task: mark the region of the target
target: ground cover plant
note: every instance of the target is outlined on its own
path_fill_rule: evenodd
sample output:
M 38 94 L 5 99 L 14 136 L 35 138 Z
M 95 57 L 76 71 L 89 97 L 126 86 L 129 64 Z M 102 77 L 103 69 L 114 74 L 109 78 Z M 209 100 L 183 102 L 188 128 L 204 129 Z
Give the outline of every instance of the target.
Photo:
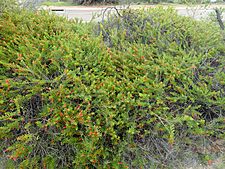
M 130 10 L 118 11 L 99 23 L 84 23 L 77 21 L 72 21 L 40 11 L 36 12 L 23 11 L 5 12 L 0 16 L 0 137 L 1 164 L 6 168 L 131 168 L 178 168 L 187 157 L 192 157 L 196 155 L 199 160 L 210 163 L 213 159 L 212 153 L 219 154 L 224 150 L 225 80 L 225 52 L 224 40 L 220 28 L 212 23 L 200 21 L 195 21 L 189 18 L 178 16 L 173 9 L 166 9 L 158 8 L 145 10 Z

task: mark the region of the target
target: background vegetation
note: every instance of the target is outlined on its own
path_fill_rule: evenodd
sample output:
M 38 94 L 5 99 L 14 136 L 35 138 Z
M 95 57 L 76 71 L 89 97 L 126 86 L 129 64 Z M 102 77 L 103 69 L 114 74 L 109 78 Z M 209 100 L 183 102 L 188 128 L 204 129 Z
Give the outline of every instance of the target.
M 192 164 L 195 159 L 206 164 L 211 164 L 216 156 L 224 152 L 225 72 L 225 49 L 223 32 L 218 25 L 210 22 L 196 21 L 189 18 L 180 16 L 172 9 L 126 10 L 106 16 L 101 23 L 83 23 L 77 20 L 72 21 L 40 11 L 33 12 L 25 10 L 7 8 L 1 13 L 0 20 L 0 150 L 0 160 L 4 168 L 137 168 L 181 168 Z
M 167 3 L 172 4 L 170 3 L 179 4 L 206 4 L 214 1 L 210 0 L 67 0 L 57 1 L 53 0 L 51 1 L 43 1 L 43 5 L 54 5 L 58 6 L 65 5 L 65 6 L 72 5 L 85 5 L 96 4 L 94 5 L 103 4 L 132 4 L 134 3 L 138 4 L 140 3 L 151 4 Z M 225 2 L 224 0 L 216 0 L 217 3 Z

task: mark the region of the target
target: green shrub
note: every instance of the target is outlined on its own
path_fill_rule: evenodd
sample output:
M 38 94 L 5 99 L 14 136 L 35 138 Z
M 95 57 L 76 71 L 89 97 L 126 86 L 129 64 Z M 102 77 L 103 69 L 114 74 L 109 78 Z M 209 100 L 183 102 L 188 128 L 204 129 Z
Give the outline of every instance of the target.
M 111 77 L 112 71 L 110 66 L 112 62 L 106 49 L 100 38 L 89 37 L 88 31 L 82 28 L 89 26 L 71 22 L 64 19 L 42 12 L 32 13 L 27 11 L 18 13 L 4 13 L 0 20 L 1 40 L 1 68 L 0 73 L 1 80 L 1 114 L 0 119 L 1 131 L 0 135 L 1 143 L 1 149 L 9 159 L 15 160 L 18 165 L 23 168 L 49 168 L 48 165 L 53 164 L 57 168 L 70 168 L 74 166 L 77 168 L 84 168 L 90 166 L 116 166 L 123 166 L 119 160 L 118 148 L 120 141 L 115 128 L 116 123 L 112 119 L 116 115 L 113 111 L 115 106 L 106 107 L 111 103 L 107 95 L 111 89 L 111 84 L 107 84 Z
M 2 12 L 6 10 L 12 10 L 16 8 L 17 6 L 17 5 L 16 1 L 12 0 L 0 0 L 0 16 Z
M 73 0 L 74 5 L 75 4 L 84 5 L 99 4 L 118 4 L 119 0 Z
M 137 124 L 135 131 L 140 133 L 144 133 L 141 138 L 140 134 L 136 135 L 139 140 L 135 141 L 143 148 L 134 148 L 134 153 L 137 157 L 141 155 L 136 152 L 141 151 L 142 157 L 138 164 L 143 163 L 143 158 L 148 159 L 150 155 L 150 165 L 154 159 L 159 163 L 164 162 L 166 167 L 172 161 L 176 161 L 180 154 L 176 149 L 186 145 L 192 144 L 193 136 L 200 138 L 212 135 L 216 137 L 223 137 L 224 125 L 222 125 L 224 117 L 224 96 L 225 92 L 224 83 L 224 67 L 225 63 L 224 54 L 224 43 L 222 33 L 219 29 L 212 24 L 201 21 L 196 21 L 186 17 L 181 17 L 172 9 L 165 10 L 161 8 L 156 9 L 138 10 L 125 10 L 105 17 L 106 19 L 99 24 L 97 34 L 101 35 L 106 45 L 113 50 L 117 51 L 118 60 L 123 62 L 119 67 L 120 72 L 132 82 L 133 91 L 129 93 L 136 93 L 135 101 L 132 105 L 139 102 L 141 103 L 134 114 L 141 119 Z M 171 142 L 174 147 L 171 154 Z M 141 124 L 143 131 L 137 127 Z M 161 154 L 160 158 L 154 154 Z M 128 149 L 128 153 L 133 151 Z M 145 145 L 149 145 L 147 149 Z M 132 76 L 133 72 L 136 75 Z M 172 166 L 176 168 L 179 166 Z
M 35 13 L 24 11 L 17 13 L 4 13 L 0 18 L 0 93 L 0 149 L 6 162 L 5 166 L 15 166 L 15 168 L 129 168 L 143 167 L 148 168 L 152 165 L 169 166 L 170 162 L 186 149 L 195 146 L 201 138 L 224 138 L 224 86 L 224 45 L 219 29 L 215 28 L 210 24 L 201 22 L 178 16 L 173 10 L 153 9 L 146 11 L 124 11 L 120 17 L 110 17 L 105 22 L 99 25 L 98 36 L 91 29 L 94 23 L 83 23 L 76 21 L 71 21 L 39 11 Z

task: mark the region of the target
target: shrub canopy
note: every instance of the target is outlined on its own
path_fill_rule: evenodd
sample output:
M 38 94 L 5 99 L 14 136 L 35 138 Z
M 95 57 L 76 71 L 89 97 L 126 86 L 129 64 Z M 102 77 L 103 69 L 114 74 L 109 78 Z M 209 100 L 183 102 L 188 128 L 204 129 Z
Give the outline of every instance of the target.
M 224 43 L 219 28 L 211 24 L 200 21 L 195 21 L 185 17 L 178 16 L 174 10 L 157 8 L 145 11 L 127 10 L 122 12 L 119 16 L 111 15 L 104 22 L 99 24 L 71 21 L 40 11 L 35 13 L 26 11 L 3 13 L 0 18 L 0 93 L 0 151 L 4 152 L 4 157 L 14 161 L 14 165 L 24 168 L 104 168 L 149 167 L 154 164 L 166 166 L 188 147 L 194 147 L 201 138 L 224 138 L 225 87 L 224 58 Z M 94 32 L 91 27 L 98 28 Z M 174 150 L 172 154 L 170 150 Z

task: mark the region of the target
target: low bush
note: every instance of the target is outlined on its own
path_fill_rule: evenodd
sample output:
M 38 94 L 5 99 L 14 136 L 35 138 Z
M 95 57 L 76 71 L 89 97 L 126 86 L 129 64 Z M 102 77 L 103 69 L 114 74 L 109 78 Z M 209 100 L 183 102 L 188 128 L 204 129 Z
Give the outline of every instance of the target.
M 119 2 L 119 0 L 73 0 L 73 1 L 74 4 L 85 5 L 101 4 L 118 4 Z
M 16 1 L 12 0 L 0 0 L 0 16 L 2 12 L 3 14 L 3 11 L 7 10 L 11 10 L 15 9 L 17 5 Z
M 196 152 L 208 159 L 208 154 L 200 151 L 201 139 L 212 139 L 216 140 L 224 138 L 225 87 L 224 58 L 224 43 L 219 29 L 211 24 L 192 20 L 185 17 L 178 16 L 174 10 L 157 8 L 145 11 L 125 10 L 118 15 L 111 14 L 100 24 L 71 21 L 40 11 L 35 13 L 24 11 L 17 13 L 4 12 L 0 19 L 0 82 L 0 150 L 5 161 L 5 168 L 39 168 L 124 168 L 177 167 L 179 163 L 170 163 L 177 160 L 179 155 L 184 155 L 186 151 Z M 92 31 L 92 27 L 97 28 L 97 30 Z
M 126 154 L 129 158 L 130 163 L 134 163 L 132 157 L 135 153 L 140 152 L 135 156 L 140 158 L 138 164 L 143 164 L 143 158 L 147 161 L 147 168 L 149 168 L 153 161 L 160 163 L 165 162 L 164 166 L 167 166 L 173 161 L 172 165 L 180 164 L 175 162 L 180 155 L 178 149 L 184 146 L 187 152 L 187 145 L 192 145 L 193 137 L 199 138 L 193 142 L 199 141 L 205 136 L 224 137 L 223 130 L 224 108 L 224 66 L 225 62 L 224 55 L 224 43 L 222 33 L 219 28 L 211 23 L 200 21 L 196 21 L 190 18 L 180 16 L 172 9 L 165 10 L 161 8 L 156 8 L 158 9 L 117 11 L 113 14 L 103 16 L 106 19 L 99 23 L 97 34 L 101 36 L 106 45 L 113 51 L 117 51 L 118 60 L 122 60 L 123 63 L 118 71 L 127 76 L 137 94 L 133 106 L 140 99 L 141 104 L 137 106 L 138 111 L 134 113 L 137 117 L 135 119 L 142 119 L 137 124 L 135 131 L 140 133 L 144 132 L 143 137 L 138 133 L 132 141 L 138 143 L 139 147 L 132 150 L 127 150 L 132 154 Z M 175 145 L 171 151 L 170 144 Z M 130 76 L 132 72 L 136 72 L 134 76 Z M 138 126 L 143 126 L 143 132 Z M 131 73 L 124 73 L 124 69 Z M 212 124 L 215 128 L 212 131 Z M 172 166 L 176 168 L 180 166 Z M 134 91 L 129 93 L 135 93 Z

